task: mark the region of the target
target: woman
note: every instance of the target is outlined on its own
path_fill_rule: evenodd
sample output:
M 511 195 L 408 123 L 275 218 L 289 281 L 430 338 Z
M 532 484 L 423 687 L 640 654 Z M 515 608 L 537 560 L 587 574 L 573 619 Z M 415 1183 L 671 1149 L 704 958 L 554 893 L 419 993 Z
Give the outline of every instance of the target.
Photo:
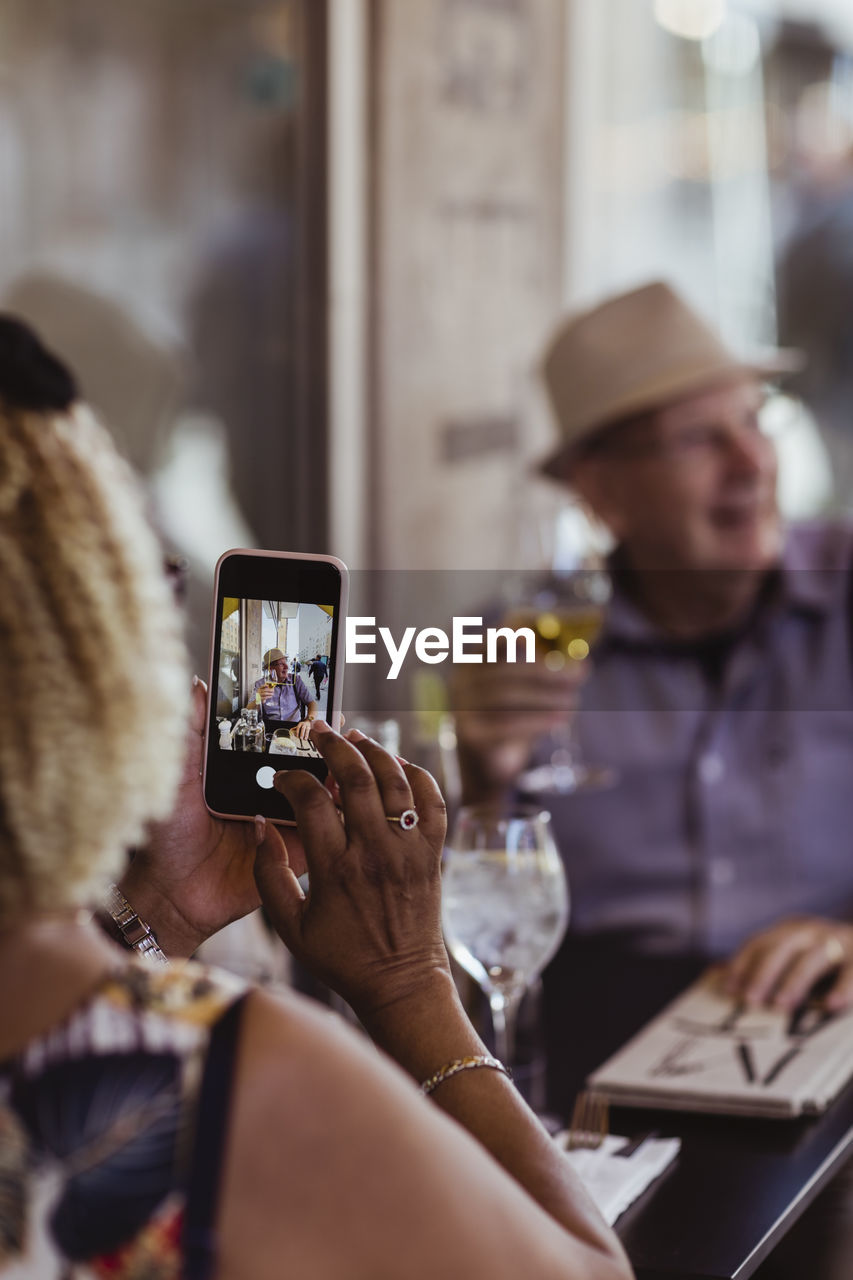
M 618 1243 L 505 1075 L 493 1066 L 457 1000 L 439 925 L 439 857 L 445 827 L 442 800 L 428 774 L 399 762 L 357 732 L 345 739 L 318 722 L 311 733 L 337 782 L 344 824 L 328 790 L 303 772 L 276 776 L 296 813 L 312 888 L 305 898 L 296 879 L 304 868 L 300 842 L 263 824 L 217 824 L 202 807 L 198 779 L 205 690 L 192 685 L 190 744 L 180 777 L 187 698 L 178 620 L 132 480 L 60 365 L 15 321 L 0 317 L 0 653 L 7 678 L 6 721 L 0 753 L 0 1279 L 67 1277 L 302 1277 L 376 1280 L 444 1276 L 625 1278 L 630 1273 Z M 384 1055 L 323 1009 L 295 997 L 279 999 L 187 962 L 158 967 L 115 946 L 81 909 L 97 900 L 150 819 L 162 820 L 119 886 L 173 958 L 187 955 L 213 930 L 263 901 L 282 938 L 295 954 L 348 1000 Z M 412 831 L 386 820 L 414 806 L 421 821 Z M 477 1060 L 472 1070 L 449 1067 L 467 1056 Z M 432 1081 L 429 1102 L 412 1082 Z

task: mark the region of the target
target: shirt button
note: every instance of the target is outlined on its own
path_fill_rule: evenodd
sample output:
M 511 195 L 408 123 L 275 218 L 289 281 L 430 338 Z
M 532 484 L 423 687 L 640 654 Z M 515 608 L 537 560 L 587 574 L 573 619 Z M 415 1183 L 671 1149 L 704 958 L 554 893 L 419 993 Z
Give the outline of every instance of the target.
M 712 861 L 710 865 L 710 880 L 713 886 L 721 888 L 731 885 L 736 879 L 736 868 L 734 862 L 728 859 L 719 858 Z
M 699 776 L 706 785 L 712 785 L 720 781 L 725 772 L 725 765 L 722 757 L 717 753 L 709 752 L 699 760 Z

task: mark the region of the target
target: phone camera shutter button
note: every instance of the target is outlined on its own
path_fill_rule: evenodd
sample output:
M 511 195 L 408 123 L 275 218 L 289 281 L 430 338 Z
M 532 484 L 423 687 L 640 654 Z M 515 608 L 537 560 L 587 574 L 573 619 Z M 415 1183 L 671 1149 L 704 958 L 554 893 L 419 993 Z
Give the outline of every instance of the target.
M 274 784 L 275 770 L 269 766 L 264 766 L 257 771 L 256 780 L 259 786 L 263 789 L 273 789 Z

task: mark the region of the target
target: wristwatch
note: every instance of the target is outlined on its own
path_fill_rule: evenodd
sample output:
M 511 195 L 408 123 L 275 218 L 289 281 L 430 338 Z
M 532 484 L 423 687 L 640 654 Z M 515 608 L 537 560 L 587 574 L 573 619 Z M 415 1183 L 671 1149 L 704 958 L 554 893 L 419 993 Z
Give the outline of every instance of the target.
M 115 884 L 109 886 L 105 902 L 105 908 L 118 930 L 122 944 L 154 963 L 168 965 L 168 958 L 160 947 L 154 932 L 148 924 L 141 919 Z

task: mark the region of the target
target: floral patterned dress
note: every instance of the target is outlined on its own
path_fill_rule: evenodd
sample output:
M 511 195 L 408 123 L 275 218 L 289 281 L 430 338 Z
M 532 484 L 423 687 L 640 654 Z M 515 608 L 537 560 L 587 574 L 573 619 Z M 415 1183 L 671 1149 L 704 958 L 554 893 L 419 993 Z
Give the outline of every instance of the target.
M 182 1235 L 195 1142 L 195 1125 L 212 1035 L 245 994 L 245 983 L 192 963 L 156 968 L 134 959 L 108 978 L 56 1028 L 30 1042 L 22 1052 L 0 1065 L 0 1280 L 179 1280 L 184 1266 Z

